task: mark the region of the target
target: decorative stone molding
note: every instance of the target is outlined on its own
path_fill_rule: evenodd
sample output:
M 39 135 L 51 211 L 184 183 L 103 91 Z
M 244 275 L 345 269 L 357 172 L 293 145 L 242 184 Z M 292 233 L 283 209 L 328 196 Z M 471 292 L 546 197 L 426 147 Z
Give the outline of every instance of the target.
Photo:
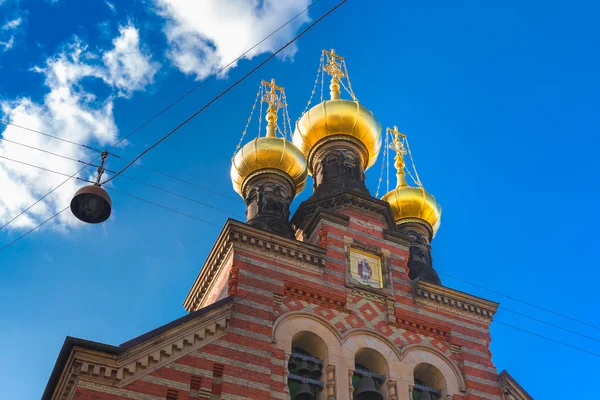
M 533 400 L 533 397 L 530 396 L 526 390 L 522 388 L 516 380 L 504 369 L 499 375 L 499 382 L 502 394 L 502 400 Z
M 326 368 L 326 385 L 325 383 L 326 388 L 327 400 L 336 400 L 335 385 L 335 366 L 333 365 L 328 365 Z
M 352 399 L 353 399 L 353 397 L 354 387 L 352 383 L 352 379 L 354 375 L 354 371 L 353 370 L 349 370 L 348 373 L 349 391 L 349 398 Z
M 450 349 L 451 353 L 459 355 L 461 352 L 462 351 L 462 347 L 458 345 L 452 344 L 450 347 Z
M 396 311 L 396 325 L 397 327 L 430 337 L 434 337 L 449 342 L 451 338 L 451 330 L 442 326 L 423 321 Z
M 329 211 L 324 209 L 318 208 L 305 225 L 304 229 L 302 231 L 304 238 L 310 237 L 318 226 L 322 225 L 322 221 L 328 221 L 342 226 L 347 227 L 349 223 L 350 217 L 336 212 Z
M 411 344 L 402 348 L 401 352 L 400 360 L 403 364 L 407 365 L 412 369 L 425 360 L 439 370 L 444 377 L 449 394 L 455 394 L 459 392 L 466 394 L 467 390 L 464 378 L 459 368 L 454 364 L 450 358 L 436 348 L 419 344 Z
M 301 203 L 298 208 L 291 221 L 293 228 L 297 230 L 306 230 L 315 213 L 324 210 L 331 212 L 346 208 L 354 208 L 359 212 L 366 215 L 371 215 L 380 218 L 384 221 L 385 227 L 391 230 L 395 230 L 396 226 L 390 206 L 387 202 L 377 199 L 373 197 L 346 190 L 315 198 L 310 198 Z
M 388 399 L 391 400 L 398 400 L 397 390 L 397 386 L 395 381 L 391 380 L 387 382 L 388 395 Z
M 346 303 L 346 298 L 344 297 L 293 282 L 285 281 L 284 286 L 284 295 L 290 297 L 331 308 L 341 311 L 345 311 Z
M 326 264 L 326 250 L 317 246 L 267 232 L 237 221 L 229 219 L 218 238 L 184 302 L 184 307 L 190 312 L 203 308 L 208 293 L 220 273 L 225 260 L 229 258 L 237 246 L 243 247 L 263 252 L 266 256 L 279 257 L 323 271 Z
M 90 380 L 114 387 L 121 388 L 134 381 L 222 337 L 226 332 L 231 310 L 231 303 L 226 306 L 172 328 L 157 336 L 135 345 L 119 354 L 112 355 L 82 347 L 75 347 L 72 351 L 68 362 L 52 397 L 53 400 L 67 400 L 71 398 L 73 391 L 77 385 L 78 380 Z
M 414 284 L 414 299 L 416 303 L 426 305 L 459 315 L 482 322 L 491 323 L 499 304 L 494 302 L 470 295 L 466 293 L 420 280 L 416 280 Z

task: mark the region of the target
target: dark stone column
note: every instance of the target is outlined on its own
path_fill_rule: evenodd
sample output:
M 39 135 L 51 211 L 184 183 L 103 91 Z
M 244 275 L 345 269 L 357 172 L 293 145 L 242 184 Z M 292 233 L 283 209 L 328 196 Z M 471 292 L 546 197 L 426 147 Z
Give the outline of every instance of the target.
M 256 176 L 250 179 L 245 187 L 246 217 L 248 224 L 286 237 L 292 237 L 292 230 L 289 221 L 289 208 L 294 195 L 294 190 L 291 182 L 279 175 L 271 173 L 264 173 Z
M 411 280 L 418 278 L 441 286 L 441 282 L 437 273 L 432 266 L 430 239 L 432 235 L 431 231 L 423 224 L 416 222 L 409 222 L 398 225 L 398 231 L 408 237 L 411 241 L 409 261 L 408 260 L 409 276 Z
M 309 166 L 314 182 L 313 186 L 314 192 L 313 196 L 318 197 L 344 190 L 349 190 L 359 192 L 363 194 L 369 195 L 368 189 L 366 188 L 364 170 L 365 160 L 364 149 L 357 144 L 342 140 L 337 140 L 320 146 L 311 157 Z

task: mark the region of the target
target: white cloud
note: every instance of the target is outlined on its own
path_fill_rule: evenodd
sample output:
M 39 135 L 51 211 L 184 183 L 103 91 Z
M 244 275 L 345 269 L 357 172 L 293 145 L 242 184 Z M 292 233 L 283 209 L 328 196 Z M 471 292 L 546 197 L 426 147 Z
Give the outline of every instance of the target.
M 7 22 L 2 26 L 1 30 L 5 31 L 9 30 L 13 30 L 17 28 L 21 25 L 22 21 L 22 18 L 20 17 L 15 19 L 14 19 Z
M 23 18 L 19 17 L 5 22 L 0 28 L 0 50 L 5 52 L 13 48 L 15 41 L 15 32 L 23 22 Z
M 60 52 L 47 60 L 44 66 L 33 68 L 33 72 L 43 74 L 48 91 L 40 103 L 25 97 L 9 100 L 0 100 L 0 109 L 3 119 L 22 126 L 54 135 L 76 142 L 102 147 L 116 140 L 118 133 L 113 114 L 113 97 L 118 96 L 127 96 L 151 83 L 158 67 L 140 47 L 139 34 L 135 27 L 128 25 L 119 29 L 119 34 L 113 41 L 113 48 L 93 53 L 77 38 Z M 0 185 L 2 192 L 0 199 L 0 223 L 3 224 L 63 181 L 63 177 L 0 159 Z M 89 160 L 91 155 L 82 148 L 23 130 L 9 125 L 2 134 L 3 138 L 19 142 L 76 159 Z M 73 179 L 11 224 L 11 228 L 31 227 L 68 205 L 78 184 Z M 82 165 L 0 140 L 0 155 L 72 175 Z M 91 78 L 103 81 L 111 90 L 107 98 L 99 98 L 84 87 L 83 81 Z M 54 226 L 64 227 L 71 226 L 76 222 L 70 213 L 63 213 Z M 88 178 L 96 172 L 91 168 L 83 172 L 81 177 Z
M 117 11 L 115 6 L 114 3 L 111 2 L 107 0 L 104 1 L 107 6 L 113 13 L 117 13 L 115 12 Z
M 251 1 L 243 0 L 206 0 L 200 1 L 178 0 L 155 0 L 159 13 L 166 21 L 164 30 L 169 46 L 167 54 L 174 64 L 184 73 L 195 75 L 197 79 L 201 79 L 221 68 L 236 58 L 308 6 L 309 0 L 290 0 L 286 1 L 276 0 Z M 263 53 L 272 52 L 287 42 L 300 25 L 310 20 L 306 12 L 305 13 L 245 56 L 249 59 Z M 298 48 L 294 44 L 287 49 L 285 56 L 292 57 Z
M 4 52 L 9 50 L 13 47 L 14 43 L 14 36 L 10 36 L 8 40 L 6 41 L 0 41 L 0 46 Z

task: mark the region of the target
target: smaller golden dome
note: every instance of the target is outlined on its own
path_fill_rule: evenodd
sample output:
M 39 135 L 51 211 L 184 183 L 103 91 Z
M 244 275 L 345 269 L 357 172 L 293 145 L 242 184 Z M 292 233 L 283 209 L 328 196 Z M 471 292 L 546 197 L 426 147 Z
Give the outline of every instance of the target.
M 306 160 L 302 153 L 290 142 L 283 138 L 271 137 L 263 137 L 255 139 L 243 146 L 233 158 L 231 170 L 231 177 L 234 189 L 239 194 L 244 197 L 245 184 L 248 179 L 261 173 L 273 173 L 280 174 L 290 181 L 293 185 L 296 194 L 300 193 L 305 187 L 307 176 Z
M 439 228 L 441 221 L 441 217 L 442 211 L 441 207 L 434 197 L 423 188 L 419 178 L 415 171 L 419 187 L 412 187 L 407 184 L 406 177 L 404 171 L 405 164 L 403 157 L 406 151 L 400 137 L 405 138 L 407 137 L 400 133 L 395 126 L 393 130 L 388 128 L 387 132 L 392 134 L 392 143 L 396 151 L 395 161 L 395 165 L 397 172 L 397 184 L 396 188 L 384 195 L 382 199 L 390 204 L 394 218 L 397 224 L 412 222 L 424 223 L 429 226 L 434 237 Z
M 381 126 L 372 113 L 358 102 L 340 99 L 323 101 L 323 102 L 313 107 L 301 117 L 297 123 L 293 138 L 294 143 L 309 160 L 311 154 L 320 144 L 325 143 L 327 138 L 337 137 L 342 140 L 344 139 L 362 144 L 367 152 L 365 170 L 375 164 L 381 147 Z
M 396 223 L 413 222 L 421 220 L 427 223 L 432 231 L 434 236 L 440 225 L 442 212 L 441 207 L 433 195 L 427 192 L 422 188 L 418 187 L 402 186 L 404 187 L 397 187 L 393 190 L 387 193 L 382 199 L 390 204 Z

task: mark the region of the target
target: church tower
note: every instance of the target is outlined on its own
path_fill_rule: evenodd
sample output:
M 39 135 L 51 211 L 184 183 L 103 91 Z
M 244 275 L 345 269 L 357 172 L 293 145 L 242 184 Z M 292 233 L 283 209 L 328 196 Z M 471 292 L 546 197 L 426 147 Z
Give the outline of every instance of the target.
M 259 135 L 244 144 L 247 126 L 232 160 L 231 177 L 234 189 L 246 203 L 246 221 L 227 220 L 183 302 L 188 315 L 117 346 L 68 337 L 63 345 L 42 400 L 112 400 L 121 399 L 154 400 L 222 399 L 365 400 L 531 400 L 529 394 L 505 371 L 499 374 L 491 359 L 489 327 L 499 304 L 442 285 L 432 262 L 431 245 L 440 226 L 441 208 L 435 198 L 426 191 L 414 167 L 408 139 L 397 128 L 382 130 L 381 123 L 355 96 L 345 59 L 333 50 L 323 51 L 311 99 L 296 123 L 292 138 L 286 97 L 282 82 L 262 81 L 256 102 L 266 105 L 264 133 L 259 115 Z M 394 151 L 398 185 L 380 199 L 368 192 L 364 171 L 378 163 L 381 150 Z M 290 216 L 290 204 L 305 186 L 309 173 L 313 180 L 312 194 Z M 327 75 L 330 97 L 310 107 L 320 79 L 322 85 Z M 409 186 L 407 173 L 415 179 Z

